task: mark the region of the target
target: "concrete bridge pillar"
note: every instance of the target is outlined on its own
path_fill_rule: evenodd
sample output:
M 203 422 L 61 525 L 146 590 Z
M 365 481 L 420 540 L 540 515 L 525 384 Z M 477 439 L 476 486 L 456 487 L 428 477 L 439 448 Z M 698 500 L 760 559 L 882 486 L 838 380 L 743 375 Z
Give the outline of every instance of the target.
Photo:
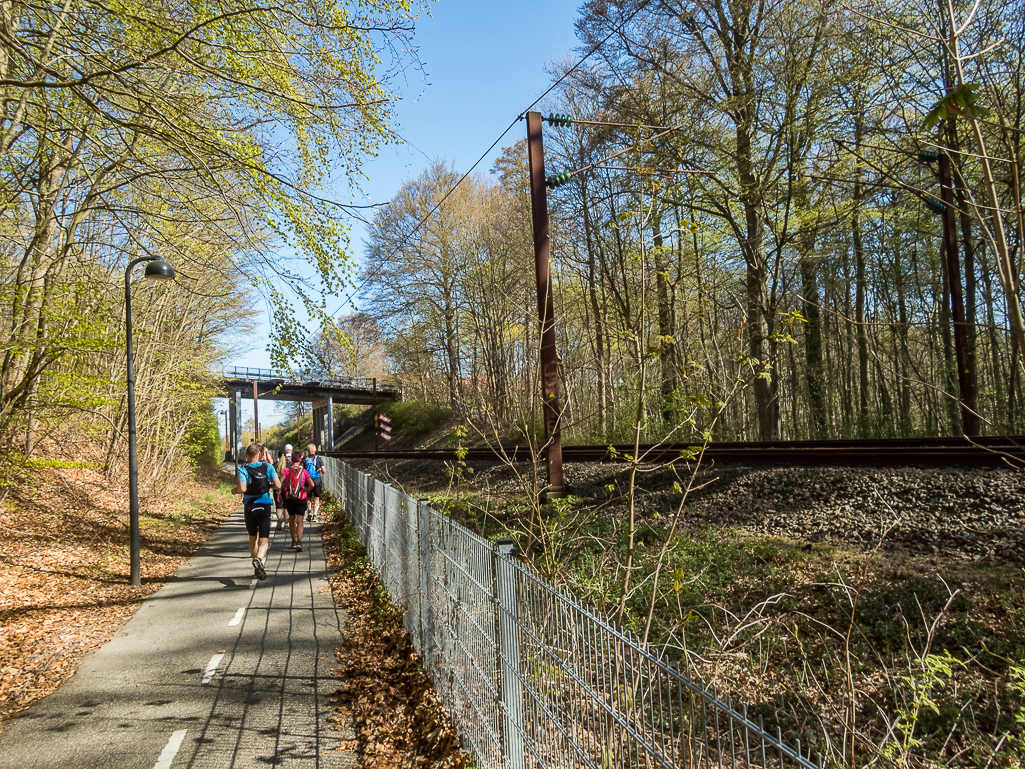
M 334 451 L 333 400 L 333 396 L 313 401 L 313 440 L 317 445 L 319 451 Z
M 327 413 L 328 417 L 327 422 L 327 451 L 335 451 L 334 421 L 333 414 L 333 397 L 329 396 L 327 399 Z

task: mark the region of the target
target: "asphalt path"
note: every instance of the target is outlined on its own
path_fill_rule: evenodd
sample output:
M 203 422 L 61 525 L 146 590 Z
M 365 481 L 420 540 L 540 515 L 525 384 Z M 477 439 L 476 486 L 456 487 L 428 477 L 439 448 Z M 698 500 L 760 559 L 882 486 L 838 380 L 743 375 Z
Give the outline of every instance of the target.
M 356 766 L 356 756 L 339 748 L 352 735 L 332 728 L 328 721 L 332 708 L 329 698 L 338 685 L 330 676 L 346 615 L 333 603 L 317 524 L 307 526 L 301 554 L 293 551 L 287 529 L 272 533 L 265 581 L 254 580 L 242 514 L 239 508 L 163 589 L 152 595 L 108 643 L 85 659 L 76 675 L 53 694 L 22 713 L 0 738 L 0 769 L 249 769 L 266 766 L 312 769 Z

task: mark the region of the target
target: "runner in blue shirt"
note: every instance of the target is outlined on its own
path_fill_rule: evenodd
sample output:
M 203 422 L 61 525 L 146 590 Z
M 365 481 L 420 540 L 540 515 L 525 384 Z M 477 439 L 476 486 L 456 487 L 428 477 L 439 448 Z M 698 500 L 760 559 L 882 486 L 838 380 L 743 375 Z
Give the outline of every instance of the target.
M 306 456 L 303 463 L 305 468 L 314 482 L 314 488 L 311 493 L 312 506 L 307 517 L 307 522 L 318 522 L 323 485 L 323 477 L 326 469 L 323 457 L 317 456 L 317 446 L 311 442 L 307 448 Z
M 266 579 L 265 557 L 269 547 L 270 522 L 274 504 L 271 488 L 280 489 L 280 481 L 274 468 L 270 463 L 258 459 L 263 448 L 260 444 L 251 444 L 246 451 L 247 463 L 239 467 L 237 473 L 238 487 L 237 492 L 243 495 L 245 523 L 249 537 L 249 544 L 255 578 L 262 580 Z

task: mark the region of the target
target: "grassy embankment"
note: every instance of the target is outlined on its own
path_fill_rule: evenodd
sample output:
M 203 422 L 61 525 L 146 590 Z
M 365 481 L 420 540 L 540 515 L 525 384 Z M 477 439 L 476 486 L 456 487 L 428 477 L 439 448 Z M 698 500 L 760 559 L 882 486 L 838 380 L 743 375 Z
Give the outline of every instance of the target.
M 673 659 L 688 663 L 706 680 L 761 711 L 770 727 L 777 726 L 842 766 L 859 766 L 874 760 L 888 766 L 1021 766 L 1025 747 L 1025 574 L 1021 568 L 914 556 L 855 546 L 831 546 L 753 535 L 735 527 L 690 526 L 685 508 L 646 515 L 635 529 L 633 567 L 623 624 Z M 451 483 L 444 493 L 406 487 L 406 493 L 430 496 L 435 506 L 488 538 L 512 536 L 528 560 L 585 601 L 614 616 L 620 597 L 630 539 L 621 489 L 607 489 L 606 499 L 571 498 L 540 506 L 526 493 L 495 492 L 453 462 L 446 472 Z M 436 435 L 431 443 L 453 442 Z
M 688 526 L 684 514 L 674 530 L 667 518 L 643 522 L 635 533 L 634 571 L 623 624 L 676 660 L 690 663 L 706 680 L 761 710 L 769 726 L 778 726 L 827 755 L 854 755 L 853 766 L 878 756 L 891 766 L 994 766 L 1020 766 L 1025 749 L 1025 574 L 1019 569 L 821 545 L 747 534 L 739 528 Z M 525 498 L 495 500 L 464 487 L 460 493 L 435 498 L 435 503 L 477 532 L 492 538 L 513 536 L 532 563 L 585 601 L 614 616 L 620 598 L 629 534 L 622 515 L 604 514 L 594 500 L 566 499 L 537 509 Z

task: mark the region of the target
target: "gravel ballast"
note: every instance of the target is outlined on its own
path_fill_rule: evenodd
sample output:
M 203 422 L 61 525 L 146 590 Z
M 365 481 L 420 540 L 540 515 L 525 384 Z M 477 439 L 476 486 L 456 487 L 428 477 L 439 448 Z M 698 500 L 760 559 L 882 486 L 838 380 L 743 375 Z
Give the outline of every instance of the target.
M 698 471 L 685 507 L 684 525 L 735 526 L 752 535 L 770 535 L 811 543 L 937 556 L 958 561 L 993 563 L 1016 567 L 1025 565 L 1025 472 L 1013 469 L 970 469 L 926 467 L 882 468 L 726 464 Z M 609 516 L 625 516 L 629 469 L 621 463 L 569 463 L 564 468 L 570 493 Z M 661 525 L 678 509 L 684 494 L 672 490 L 675 481 L 685 489 L 692 473 L 685 467 L 642 466 L 637 478 L 639 521 Z M 359 468 L 416 496 L 442 493 L 449 487 L 443 461 L 398 461 L 354 462 Z M 469 463 L 475 472 L 466 475 L 462 491 L 507 499 L 522 495 L 531 466 L 525 463 L 509 466 Z

